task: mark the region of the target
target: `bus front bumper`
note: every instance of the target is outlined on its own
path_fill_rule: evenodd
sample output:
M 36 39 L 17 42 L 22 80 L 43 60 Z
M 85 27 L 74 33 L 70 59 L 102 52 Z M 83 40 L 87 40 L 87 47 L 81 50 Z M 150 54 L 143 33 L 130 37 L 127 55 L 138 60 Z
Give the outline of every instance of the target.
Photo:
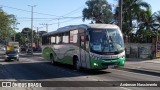
M 105 60 L 101 59 L 99 60 L 91 59 L 91 63 L 90 66 L 91 64 L 91 69 L 105 69 L 115 67 L 124 66 L 126 58 L 124 56 L 123 58 L 119 58 L 114 60 Z

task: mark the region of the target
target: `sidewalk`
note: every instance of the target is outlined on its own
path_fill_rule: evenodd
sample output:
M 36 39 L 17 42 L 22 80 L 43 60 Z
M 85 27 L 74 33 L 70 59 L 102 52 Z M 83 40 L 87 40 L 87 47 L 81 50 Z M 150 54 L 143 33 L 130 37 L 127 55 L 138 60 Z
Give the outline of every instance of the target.
M 160 76 L 160 59 L 145 60 L 132 58 L 127 58 L 124 68 L 123 66 L 121 69 L 126 70 L 135 70 L 141 72 L 154 73 Z

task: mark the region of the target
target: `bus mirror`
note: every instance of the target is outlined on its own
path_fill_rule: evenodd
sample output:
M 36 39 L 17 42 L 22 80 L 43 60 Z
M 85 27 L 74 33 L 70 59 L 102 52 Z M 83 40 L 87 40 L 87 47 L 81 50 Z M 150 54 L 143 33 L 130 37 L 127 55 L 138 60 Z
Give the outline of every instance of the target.
M 89 37 L 90 36 L 86 35 L 86 41 L 89 41 Z

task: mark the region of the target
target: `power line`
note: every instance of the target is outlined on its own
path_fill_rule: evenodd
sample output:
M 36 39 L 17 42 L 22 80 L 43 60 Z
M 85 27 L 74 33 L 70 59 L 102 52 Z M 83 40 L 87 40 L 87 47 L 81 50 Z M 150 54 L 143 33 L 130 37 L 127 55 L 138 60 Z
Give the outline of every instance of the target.
M 60 17 L 62 18 L 57 18 L 58 22 L 58 28 L 60 23 L 60 21 L 59 23 L 60 19 L 63 19 L 65 17 L 63 16 L 70 15 L 72 13 L 76 12 L 80 9 L 86 5 L 83 5 L 74 10 L 67 13 L 62 16 Z M 55 19 L 51 20 L 48 22 L 49 24 L 49 22 L 55 20 Z M 81 17 L 82 19 L 82 16 L 80 16 L 77 18 Z M 76 18 L 78 17 L 74 17 L 72 18 Z
M 42 15 L 54 16 L 58 18 L 50 18 L 51 19 L 55 20 L 55 19 L 64 19 L 64 18 L 67 19 L 67 18 L 77 18 L 77 17 L 63 17 L 70 14 L 75 12 L 84 6 L 84 5 L 80 6 L 80 7 L 62 16 L 52 15 L 53 14 L 39 13 L 39 12 L 32 12 L 37 14 L 41 14 Z M 2 7 L 10 8 L 10 9 L 15 9 L 16 10 L 27 12 L 31 13 L 31 11 L 25 10 L 24 9 L 14 8 L 15 7 L 5 6 L 5 5 L 0 5 L 0 6 L 2 6 Z M 37 18 L 37 19 L 42 19 L 42 18 Z M 82 17 L 82 16 L 78 16 L 78 17 Z M 33 18 L 36 19 L 36 18 Z M 46 19 L 44 18 L 44 19 Z M 28 18 L 29 19 L 29 18 Z M 49 18 L 48 18 L 49 19 Z
M 33 19 L 35 20 L 33 21 L 37 21 L 40 20 L 44 21 L 44 20 L 49 22 L 54 20 L 58 20 L 58 23 L 51 23 L 54 24 L 58 24 L 59 27 L 60 23 L 63 23 L 72 21 L 76 19 L 82 18 L 82 16 L 74 17 L 66 17 L 64 16 L 71 15 L 73 13 L 77 12 L 79 10 L 84 6 L 86 5 L 83 5 L 74 10 L 69 12 L 70 13 L 65 14 L 62 16 L 60 16 L 49 14 L 37 12 L 34 12 L 26 10 L 21 9 L 8 6 L 0 5 L 0 6 L 12 9 L 21 11 L 26 12 L 32 13 L 30 12 L 43 15 L 52 16 L 56 17 L 57 18 L 31 18 Z M 26 17 L 17 17 L 20 19 L 26 19 L 27 22 L 27 18 L 28 19 L 32 19 L 30 18 Z M 70 19 L 65 21 L 60 22 L 60 18 L 61 19 L 65 20 L 63 19 Z M 49 20 L 50 19 L 52 20 Z
M 63 15 L 64 16 L 69 15 L 76 12 L 80 9 L 86 5 L 83 5 L 78 8 L 68 13 Z
M 58 23 L 64 23 L 72 21 L 76 19 L 81 19 L 81 17 L 77 18 L 72 18 L 72 19 L 60 22 Z M 59 24 L 57 23 L 51 23 L 54 24 Z
M 34 19 L 69 19 L 82 17 L 83 16 L 79 16 L 75 17 L 69 17 L 57 18 L 32 18 Z M 28 17 L 27 17 L 18 17 L 18 19 L 32 19 Z
M 31 11 L 26 10 L 17 8 L 12 7 L 8 6 L 0 5 L 0 6 L 5 7 L 12 9 L 19 10 L 20 11 L 29 12 L 30 14 Z M 67 17 L 60 16 L 49 14 L 37 12 L 33 12 L 34 13 L 44 15 L 57 17 L 61 18 L 65 18 Z
M 48 32 L 48 25 L 53 25 L 51 24 L 44 23 L 39 25 L 45 25 L 46 27 L 46 32 Z

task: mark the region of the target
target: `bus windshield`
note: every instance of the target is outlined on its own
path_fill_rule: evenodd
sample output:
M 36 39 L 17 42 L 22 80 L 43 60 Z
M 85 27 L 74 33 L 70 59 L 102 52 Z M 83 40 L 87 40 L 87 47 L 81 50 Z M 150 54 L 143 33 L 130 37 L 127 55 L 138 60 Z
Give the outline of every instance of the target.
M 89 29 L 90 39 L 90 47 L 91 51 L 97 53 L 95 52 L 99 53 L 98 52 L 103 54 L 104 53 L 110 52 L 117 53 L 122 53 L 120 52 L 124 51 L 124 45 L 123 38 L 121 32 L 117 29 Z

